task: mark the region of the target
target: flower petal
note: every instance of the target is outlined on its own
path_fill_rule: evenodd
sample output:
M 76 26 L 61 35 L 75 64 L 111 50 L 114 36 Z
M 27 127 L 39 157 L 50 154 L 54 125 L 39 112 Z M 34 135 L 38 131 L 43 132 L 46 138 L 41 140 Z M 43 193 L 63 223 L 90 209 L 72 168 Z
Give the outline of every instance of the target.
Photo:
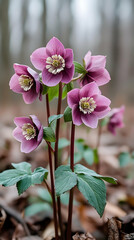
M 37 141 L 39 145 L 41 141 L 42 141 L 43 137 L 43 126 L 41 126 L 38 136 Z
M 71 49 L 65 49 L 64 52 L 65 65 L 68 69 L 69 68 L 72 66 L 73 62 L 73 50 Z
M 36 148 L 37 148 L 38 144 L 36 139 L 32 139 L 30 140 L 26 140 L 22 141 L 21 146 L 21 152 L 28 153 L 32 151 Z
M 50 86 L 55 86 L 61 81 L 62 77 L 62 73 L 61 72 L 55 75 L 56 74 L 49 73 L 47 69 L 45 67 L 42 73 L 42 80 L 45 85 Z
M 74 105 L 74 106 L 72 110 L 72 115 L 73 123 L 78 126 L 82 124 L 81 115 L 79 108 L 79 105 Z
M 105 69 L 100 69 L 95 71 L 95 70 L 94 68 L 94 72 L 90 72 L 90 74 L 89 74 L 91 79 L 96 82 L 98 86 L 101 86 L 109 82 L 110 80 L 111 79 L 109 74 L 107 70 Z
M 95 112 L 97 108 L 98 110 L 96 111 L 99 111 L 99 107 L 105 106 L 108 107 L 111 103 L 110 99 L 109 99 L 106 97 L 102 95 L 94 95 L 93 98 L 96 103 L 97 107 L 95 110 Z
M 34 101 L 38 96 L 37 92 L 36 91 L 35 87 L 33 87 L 28 91 L 23 93 L 23 99 L 26 104 L 31 104 L 33 101 L 34 103 Z
M 22 129 L 20 127 L 16 127 L 13 131 L 13 134 L 14 138 L 20 142 L 23 140 L 24 140 L 24 136 L 22 134 Z
M 27 75 L 28 73 L 27 69 L 28 67 L 29 66 L 18 64 L 17 63 L 13 65 L 14 69 L 16 74 L 20 76 L 21 75 Z
M 74 73 L 74 66 L 73 64 L 71 68 L 65 68 L 63 72 L 62 70 L 62 78 L 61 82 L 66 83 L 66 84 L 70 82 L 72 80 Z
M 85 125 L 92 128 L 97 128 L 98 123 L 98 119 L 97 116 L 96 116 L 92 113 L 90 114 L 82 114 L 81 117 L 82 120 Z
M 88 69 L 90 65 L 91 61 L 91 53 L 92 52 L 88 51 L 84 58 L 86 66 L 86 69 Z
M 91 96 L 96 95 L 100 94 L 100 91 L 96 83 L 95 82 L 91 82 L 93 83 L 90 83 L 86 85 L 80 89 L 80 99 L 83 97 L 93 97 Z
M 80 89 L 76 88 L 77 89 L 74 89 L 68 92 L 67 95 L 67 101 L 70 108 L 72 108 L 76 103 L 78 106 L 80 98 L 79 95 Z
M 30 117 L 31 117 L 33 122 L 37 128 L 39 131 L 41 127 L 41 124 L 37 117 L 34 115 L 30 115 Z
M 96 55 L 98 56 L 91 56 L 91 58 L 90 71 L 92 68 L 92 72 L 94 68 L 105 68 L 106 62 L 106 56 L 100 55 Z
M 28 123 L 33 124 L 32 120 L 28 117 L 17 117 L 14 119 L 14 123 L 17 124 L 15 125 L 21 128 L 23 125 L 23 124 Z
M 64 47 L 62 43 L 55 37 L 54 37 L 47 43 L 46 48 L 47 53 L 51 56 L 56 54 L 59 55 L 64 56 Z
M 14 74 L 11 78 L 9 84 L 11 90 L 17 93 L 21 93 L 25 92 L 23 89 L 23 87 L 22 89 L 19 83 L 19 76 L 16 74 Z
M 97 112 L 95 108 L 94 113 L 94 115 L 98 117 L 98 119 L 101 119 L 107 116 L 111 109 L 112 108 L 108 107 L 104 110 L 103 111 L 99 111 Z
M 37 68 L 37 69 L 42 71 L 43 70 L 46 63 L 46 59 L 48 56 L 46 52 L 46 48 L 42 47 L 44 48 L 39 48 L 34 51 L 30 57 L 31 61 L 35 68 Z

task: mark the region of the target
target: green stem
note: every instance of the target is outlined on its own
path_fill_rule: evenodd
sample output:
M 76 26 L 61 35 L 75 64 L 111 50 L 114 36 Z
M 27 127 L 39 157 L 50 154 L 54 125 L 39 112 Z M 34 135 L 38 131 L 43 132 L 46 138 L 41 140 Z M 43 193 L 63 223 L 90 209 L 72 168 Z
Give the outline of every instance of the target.
M 70 240 L 71 238 L 71 231 L 72 221 L 73 205 L 73 197 L 74 189 L 73 187 L 70 191 L 69 206 L 68 222 L 67 231 L 67 240 Z M 71 142 L 70 157 L 70 167 L 74 173 L 74 148 L 75 132 L 75 126 L 72 121 L 71 137 Z
M 58 223 L 57 219 L 56 206 L 55 191 L 54 180 L 53 167 L 52 162 L 52 158 L 51 149 L 49 145 L 48 144 L 48 149 L 49 161 L 50 171 L 51 187 L 51 191 L 53 204 L 53 208 L 54 222 L 55 232 L 55 236 L 56 240 L 58 240 Z M 49 105 L 48 94 L 46 94 L 46 100 L 47 116 L 47 121 L 50 116 L 50 110 Z
M 55 170 L 57 169 L 59 165 L 58 158 L 58 147 L 59 137 L 60 123 L 60 119 L 57 119 L 56 130 L 56 136 L 55 149 L 54 153 L 55 163 Z M 62 219 L 61 210 L 61 206 L 60 197 L 57 197 L 58 214 L 58 217 L 60 229 L 61 235 L 61 239 L 64 240 L 63 226 Z M 62 95 L 62 84 L 60 81 L 59 86 L 59 92 L 58 101 L 57 114 L 58 116 L 61 112 Z
M 79 75 L 71 80 L 71 81 L 75 81 L 79 79 L 84 75 L 82 74 Z

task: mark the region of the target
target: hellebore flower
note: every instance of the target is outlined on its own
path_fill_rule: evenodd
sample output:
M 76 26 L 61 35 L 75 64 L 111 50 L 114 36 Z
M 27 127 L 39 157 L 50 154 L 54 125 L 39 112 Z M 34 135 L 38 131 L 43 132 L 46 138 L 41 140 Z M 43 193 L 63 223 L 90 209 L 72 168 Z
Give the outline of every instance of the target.
M 38 69 L 42 71 L 42 80 L 45 85 L 50 86 L 54 86 L 58 84 L 60 82 L 69 83 L 73 77 L 74 72 L 73 55 L 73 50 L 71 49 L 65 49 L 63 45 L 57 38 L 53 37 L 47 44 L 46 47 L 37 49 L 32 53 L 31 57 L 31 61 L 34 66 Z
M 17 93 L 21 93 L 23 96 L 24 102 L 28 104 L 32 103 L 39 95 L 39 99 L 42 100 L 42 94 L 41 96 L 42 90 L 42 85 L 39 80 L 39 74 L 37 73 L 29 67 L 25 65 L 15 64 L 14 63 L 14 67 L 15 73 L 10 80 L 9 85 L 11 90 L 12 90 Z
M 104 96 L 102 96 L 100 91 L 96 83 L 94 82 L 88 84 L 82 88 L 80 89 L 77 88 L 70 91 L 67 95 L 67 101 L 70 108 L 72 108 L 72 116 L 73 122 L 74 124 L 79 126 L 80 125 L 83 123 L 89 127 L 94 128 L 96 128 L 98 123 L 98 119 L 104 118 L 108 113 L 110 111 L 110 107 L 109 106 L 111 102 L 109 99 Z
M 111 78 L 108 72 L 105 68 L 106 62 L 106 57 L 102 55 L 92 56 L 90 51 L 88 51 L 84 58 L 84 62 L 86 73 L 82 79 L 80 79 L 80 85 L 83 86 L 91 82 L 96 82 L 97 85 L 100 86 L 105 84 L 109 82 Z
M 17 127 L 14 129 L 13 134 L 14 138 L 20 142 L 21 142 L 21 152 L 28 153 L 32 151 L 38 147 L 38 146 L 41 142 L 43 138 L 43 127 L 38 119 L 35 115 L 30 115 L 30 117 L 17 117 L 14 119 L 14 123 L 15 123 Z
M 114 135 L 116 135 L 116 128 L 120 128 L 124 127 L 123 118 L 124 113 L 125 109 L 125 108 L 126 107 L 122 106 L 119 108 L 113 108 L 109 114 L 108 116 L 109 118 L 108 126 L 108 130 Z

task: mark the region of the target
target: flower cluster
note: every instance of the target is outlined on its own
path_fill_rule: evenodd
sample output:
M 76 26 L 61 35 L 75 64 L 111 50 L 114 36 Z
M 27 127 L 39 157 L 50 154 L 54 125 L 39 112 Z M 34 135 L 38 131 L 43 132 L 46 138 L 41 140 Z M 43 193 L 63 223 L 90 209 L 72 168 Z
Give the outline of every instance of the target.
M 30 58 L 33 65 L 36 69 L 41 71 L 41 73 L 38 73 L 26 65 L 14 64 L 15 73 L 10 80 L 10 87 L 14 92 L 22 94 L 25 103 L 29 104 L 33 103 L 35 99 L 39 98 L 40 101 L 42 98 L 43 84 L 49 87 L 53 87 L 60 83 L 67 84 L 73 80 L 74 71 L 73 54 L 73 50 L 64 48 L 63 44 L 56 38 L 54 37 L 47 43 L 46 47 L 36 49 L 32 54 Z M 97 56 L 92 56 L 90 51 L 84 56 L 84 73 L 77 77 L 80 84 L 80 88 L 76 88 L 71 90 L 67 95 L 67 101 L 69 106 L 72 110 L 72 120 L 74 124 L 79 126 L 83 123 L 87 126 L 92 128 L 96 128 L 98 124 L 98 119 L 104 118 L 108 114 L 110 110 L 110 100 L 101 94 L 99 86 L 106 84 L 110 81 L 110 76 L 108 72 L 105 67 L 106 63 L 106 57 L 101 55 Z M 36 148 L 41 142 L 43 138 L 43 127 L 37 117 L 33 115 L 29 117 L 25 117 L 15 118 L 15 123 L 18 127 L 14 130 L 13 134 L 16 139 L 21 142 L 21 151 L 26 153 L 30 152 Z M 108 127 L 110 131 L 114 133 L 115 127 L 122 127 L 121 118 L 123 110 L 119 111 L 115 110 L 111 113 L 110 121 Z M 114 123 L 116 118 L 116 124 Z

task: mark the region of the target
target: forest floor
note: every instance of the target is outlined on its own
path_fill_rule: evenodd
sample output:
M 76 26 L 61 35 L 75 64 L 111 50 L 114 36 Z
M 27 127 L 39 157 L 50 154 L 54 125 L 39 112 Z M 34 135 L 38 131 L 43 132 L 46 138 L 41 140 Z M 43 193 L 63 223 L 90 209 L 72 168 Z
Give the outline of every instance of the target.
M 104 128 L 101 138 L 99 150 L 100 166 L 100 174 L 113 177 L 117 179 L 117 185 L 107 184 L 107 202 L 104 213 L 102 218 L 100 218 L 95 209 L 89 205 L 85 199 L 77 189 L 75 189 L 75 199 L 73 213 L 72 230 L 73 240 L 80 240 L 88 239 L 96 240 L 102 240 L 106 239 L 111 240 L 122 240 L 134 239 L 134 153 L 134 109 L 129 107 L 125 113 L 125 127 L 117 132 L 115 137 Z M 52 208 L 46 209 L 45 206 L 46 197 L 42 195 L 44 186 L 37 185 L 30 188 L 19 197 L 15 186 L 7 188 L 0 186 L 0 240 L 39 240 L 43 239 L 50 240 L 54 238 L 54 227 L 52 219 Z M 21 111 L 15 107 L 11 108 L 1 109 L 0 114 L 1 118 L 0 123 L 0 172 L 11 168 L 11 163 L 18 163 L 24 161 L 31 163 L 33 169 L 40 166 L 48 168 L 48 159 L 47 150 L 42 143 L 37 150 L 29 154 L 24 154 L 20 152 L 20 145 L 12 136 L 12 131 L 14 128 L 13 120 L 15 116 L 24 115 L 24 111 Z M 97 130 L 93 130 L 87 131 L 87 128 L 81 127 L 76 128 L 76 139 L 81 138 L 85 139 L 86 144 L 92 148 L 96 148 L 97 138 Z M 38 204 L 40 209 L 39 213 L 34 214 L 30 213 L 30 210 L 25 210 L 28 206 L 39 202 L 44 204 L 44 210 L 43 212 Z M 62 209 L 63 223 L 67 222 L 68 209 L 64 198 L 62 205 Z M 68 156 L 68 148 L 65 148 L 61 154 L 62 159 L 63 159 L 65 163 Z M 91 166 L 87 164 L 83 159 L 80 163 L 94 170 L 96 169 L 95 163 Z M 64 125 L 61 137 L 67 138 L 69 133 L 65 132 Z M 44 117 L 42 113 L 38 119 L 43 120 Z M 122 152 L 123 153 L 122 158 L 118 158 Z M 36 211 L 35 208 L 31 208 L 31 211 Z

